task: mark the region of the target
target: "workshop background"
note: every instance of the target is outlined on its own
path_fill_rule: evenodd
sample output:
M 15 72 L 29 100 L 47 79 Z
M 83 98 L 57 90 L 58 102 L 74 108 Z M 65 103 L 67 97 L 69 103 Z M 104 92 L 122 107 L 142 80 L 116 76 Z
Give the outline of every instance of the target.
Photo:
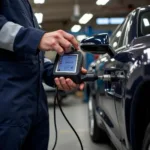
M 42 29 L 46 31 L 53 31 L 61 29 L 73 34 L 79 42 L 83 39 L 89 36 L 100 33 L 107 33 L 111 35 L 115 28 L 124 21 L 126 15 L 134 9 L 140 6 L 144 6 L 149 4 L 149 0 L 88 0 L 30 0 L 32 6 L 39 24 Z M 83 143 L 85 150 L 113 150 L 111 144 L 94 144 L 90 139 L 88 128 L 88 118 L 87 103 L 88 99 L 86 93 L 79 91 L 73 91 L 70 93 L 61 92 L 62 105 L 65 112 L 68 118 L 75 128 L 79 134 Z M 75 150 L 80 149 L 78 142 L 74 134 L 65 121 L 62 116 L 58 108 L 57 109 L 57 113 L 58 133 L 59 135 L 58 140 L 58 144 L 55 150 L 64 150 L 68 149 Z M 54 126 L 53 121 L 53 97 L 56 89 L 48 87 L 45 84 L 44 86 L 48 96 L 49 107 L 50 117 L 50 129 L 51 127 L 50 135 L 50 139 L 49 150 L 52 148 L 55 138 Z M 90 54 L 86 54 L 84 64 L 87 69 L 91 62 L 97 58 L 97 57 Z M 45 56 L 54 61 L 55 57 L 55 52 L 47 52 Z

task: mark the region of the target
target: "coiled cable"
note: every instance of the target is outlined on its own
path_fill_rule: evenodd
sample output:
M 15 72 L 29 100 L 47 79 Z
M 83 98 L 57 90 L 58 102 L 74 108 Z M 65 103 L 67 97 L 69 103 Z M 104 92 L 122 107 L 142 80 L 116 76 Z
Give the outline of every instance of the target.
M 75 134 L 80 144 L 81 150 L 84 150 L 82 142 L 79 136 L 76 131 L 72 125 L 69 121 L 64 112 L 61 106 L 61 103 L 59 97 L 59 92 L 57 87 L 56 92 L 56 94 L 54 100 L 54 119 L 55 133 L 56 137 L 55 135 L 55 142 L 53 147 L 52 150 L 55 150 L 57 144 L 58 136 L 57 124 L 56 119 L 56 103 L 57 103 L 60 110 L 64 118 L 68 124 Z

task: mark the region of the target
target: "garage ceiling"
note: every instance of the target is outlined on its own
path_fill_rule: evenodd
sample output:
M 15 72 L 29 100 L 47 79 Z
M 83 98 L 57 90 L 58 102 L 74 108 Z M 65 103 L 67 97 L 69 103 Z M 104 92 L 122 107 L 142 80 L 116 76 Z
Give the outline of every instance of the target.
M 70 29 L 74 24 L 78 23 L 77 20 L 75 21 L 72 20 L 73 12 L 73 7 L 75 3 L 75 1 L 78 1 L 78 3 L 80 6 L 81 12 L 81 16 L 85 13 L 90 12 L 94 14 L 94 18 L 90 21 L 88 25 L 92 25 L 95 28 L 102 28 L 104 27 L 100 27 L 95 24 L 95 18 L 98 17 L 102 17 L 121 16 L 125 16 L 132 10 L 127 7 L 131 6 L 135 7 L 135 8 L 139 6 L 148 5 L 149 1 L 150 0 L 110 0 L 108 4 L 104 6 L 98 6 L 94 3 L 96 3 L 96 0 L 45 0 L 45 3 L 43 4 L 34 4 L 33 0 L 30 0 L 32 6 L 35 12 L 39 13 L 39 12 L 43 13 L 44 17 L 43 23 L 41 24 L 44 29 L 48 31 L 56 30 L 59 29 L 70 30 Z

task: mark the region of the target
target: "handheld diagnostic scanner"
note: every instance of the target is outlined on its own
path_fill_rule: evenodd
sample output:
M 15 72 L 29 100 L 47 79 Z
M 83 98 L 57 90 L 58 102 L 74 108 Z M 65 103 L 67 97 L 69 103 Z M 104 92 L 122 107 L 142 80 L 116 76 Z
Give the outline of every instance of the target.
M 69 78 L 73 80 L 76 84 L 79 84 L 83 82 L 84 81 L 95 81 L 97 78 L 98 77 L 93 74 L 85 74 L 85 75 L 81 73 L 81 69 L 83 66 L 83 54 L 79 51 L 75 51 L 75 50 L 69 53 L 65 53 L 65 54 L 61 56 L 57 54 L 54 65 L 54 69 L 53 73 L 54 77 L 60 77 Z

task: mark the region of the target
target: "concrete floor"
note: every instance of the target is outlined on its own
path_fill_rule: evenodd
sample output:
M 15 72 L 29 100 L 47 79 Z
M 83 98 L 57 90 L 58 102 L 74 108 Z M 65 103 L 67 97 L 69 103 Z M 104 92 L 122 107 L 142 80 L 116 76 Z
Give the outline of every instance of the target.
M 83 104 L 79 98 L 73 96 L 69 96 L 67 99 L 66 98 L 62 107 L 66 115 L 70 121 L 73 126 L 74 126 L 80 137 L 83 143 L 84 149 L 85 150 L 112 150 L 112 148 L 110 146 L 102 144 L 101 145 L 92 143 L 90 137 L 89 138 L 88 125 L 87 106 L 87 104 Z M 58 143 L 56 149 L 57 150 L 79 150 L 81 149 L 77 139 L 73 132 L 68 125 L 61 114 L 57 106 L 57 116 L 58 132 L 59 136 L 58 137 Z M 49 150 L 52 150 L 52 147 L 54 143 L 55 136 L 53 118 L 53 111 L 52 98 L 48 98 L 49 103 L 50 121 L 50 137 Z

